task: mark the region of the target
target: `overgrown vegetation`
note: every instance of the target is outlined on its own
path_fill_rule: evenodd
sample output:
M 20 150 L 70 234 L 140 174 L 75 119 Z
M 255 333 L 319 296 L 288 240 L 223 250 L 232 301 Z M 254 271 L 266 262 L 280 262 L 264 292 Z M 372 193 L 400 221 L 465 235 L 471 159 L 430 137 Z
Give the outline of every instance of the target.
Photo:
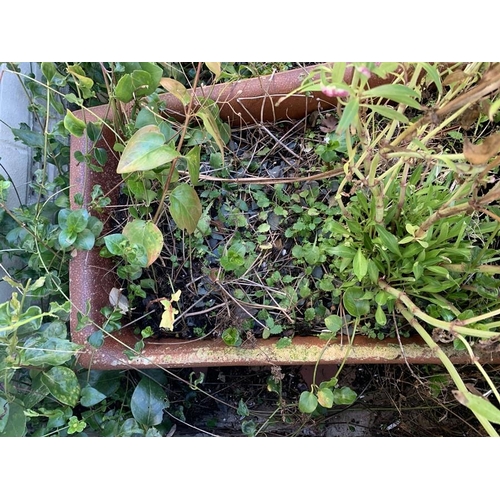
M 319 91 L 339 99 L 336 109 L 311 115 L 303 120 L 250 126 L 233 130 L 220 118 L 217 104 L 188 92 L 190 86 L 289 68 L 279 65 L 201 63 L 192 67 L 150 63 L 62 64 L 42 63 L 43 83 L 19 74 L 32 100 L 31 107 L 43 130 L 36 133 L 23 126 L 11 129 L 15 137 L 31 147 L 40 166 L 33 183 L 39 202 L 11 210 L 4 205 L 10 181 L 0 180 L 0 245 L 23 261 L 20 269 L 9 269 L 9 281 L 18 291 L 0 307 L 1 435 L 97 434 L 102 435 L 168 435 L 200 397 L 215 398 L 204 389 L 204 375 L 157 369 L 138 374 L 84 370 L 76 364 L 74 354 L 81 348 L 68 338 L 68 262 L 73 253 L 98 247 L 102 256 L 112 259 L 123 287 L 110 290 L 110 305 L 101 311 L 106 319 L 87 340 L 98 349 L 106 337 L 132 321 L 136 325 L 137 341 L 128 354 L 136 357 L 149 340 L 168 335 L 188 340 L 220 336 L 234 350 L 255 338 L 274 338 L 283 349 L 298 335 L 318 335 L 327 342 L 338 335 L 384 337 L 420 336 L 442 361 L 455 384 L 457 401 L 470 408 L 488 434 L 495 435 L 500 419 L 498 386 L 473 353 L 498 348 L 498 233 L 500 226 L 498 171 L 500 144 L 498 125 L 500 74 L 499 65 L 477 64 L 464 65 L 368 63 L 352 65 L 352 83 L 343 83 L 347 64 L 317 66 L 295 92 Z M 103 170 L 111 153 L 119 155 L 118 171 L 123 178 L 111 230 L 104 231 L 100 215 L 112 204 L 110 194 L 95 184 L 89 205 L 81 195 L 68 199 L 69 133 L 79 137 L 85 134 L 95 145 L 89 153 L 75 152 L 76 158 L 90 169 Z M 335 405 L 352 405 L 358 394 L 342 382 L 342 365 L 330 379 L 316 380 L 316 368 L 309 386 L 296 391 L 293 407 L 316 418 Z M 440 348 L 442 342 L 453 342 L 456 349 L 466 349 L 483 378 L 482 395 L 470 387 Z M 108 101 L 113 112 L 111 121 L 82 121 L 72 111 Z M 257 427 L 243 398 L 234 410 L 242 417 L 242 434 L 259 435 L 266 426 Z M 185 118 L 181 123 L 166 116 L 162 94 L 172 93 L 184 106 Z M 277 410 L 284 414 L 281 371 L 274 366 L 265 389 L 278 395 Z M 116 138 L 113 152 L 99 144 L 104 128 L 112 129 Z M 370 87 L 373 76 L 392 79 L 391 83 Z M 187 391 L 176 399 L 170 390 L 180 382 Z M 53 111 L 65 116 L 53 125 L 50 119 Z M 48 165 L 55 165 L 55 179 L 48 177 Z M 81 327 L 88 319 L 80 314 Z

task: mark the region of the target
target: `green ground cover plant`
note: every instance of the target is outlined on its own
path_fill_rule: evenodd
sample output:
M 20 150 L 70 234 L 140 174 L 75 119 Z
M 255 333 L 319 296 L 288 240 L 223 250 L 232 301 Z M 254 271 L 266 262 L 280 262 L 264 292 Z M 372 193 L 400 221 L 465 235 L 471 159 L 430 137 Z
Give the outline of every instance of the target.
M 455 383 L 457 400 L 472 411 L 488 434 L 496 435 L 500 419 L 498 387 L 474 356 L 476 349 L 495 349 L 498 341 L 498 233 L 500 226 L 498 172 L 500 144 L 498 125 L 500 75 L 498 65 L 481 64 L 367 63 L 352 64 L 353 78 L 349 85 L 342 80 L 348 64 L 323 65 L 310 72 L 296 92 L 319 91 L 338 98 L 337 109 L 270 126 L 263 124 L 233 130 L 220 119 L 217 105 L 209 99 L 196 100 L 188 87 L 257 72 L 260 65 L 201 63 L 187 69 L 175 64 L 123 63 L 55 65 L 42 63 L 43 83 L 21 74 L 43 131 L 37 134 L 21 126 L 12 133 L 32 148 L 40 164 L 33 183 L 39 203 L 10 210 L 4 204 L 10 181 L 1 180 L 2 246 L 22 260 L 22 269 L 9 269 L 10 283 L 19 290 L 0 309 L 0 351 L 2 422 L 0 432 L 6 435 L 85 434 L 85 429 L 105 435 L 168 435 L 174 422 L 203 390 L 203 375 L 183 378 L 190 395 L 174 403 L 164 389 L 180 377 L 164 369 L 129 375 L 80 369 L 74 360 L 78 345 L 68 339 L 68 262 L 73 252 L 99 248 L 102 256 L 112 259 L 123 287 L 110 290 L 110 305 L 102 311 L 107 320 L 88 340 L 95 348 L 130 321 L 136 325 L 137 343 L 128 350 L 131 357 L 137 356 L 148 339 L 168 335 L 187 340 L 218 336 L 235 349 L 256 338 L 273 338 L 284 349 L 299 335 L 318 335 L 326 341 L 343 334 L 351 344 L 359 334 L 379 339 L 418 335 L 435 351 Z M 111 203 L 108 194 L 95 185 L 91 204 L 71 210 L 68 194 L 68 133 L 98 142 L 104 127 L 111 127 L 115 134 L 122 205 L 115 207 L 114 231 L 105 234 L 97 214 Z M 340 382 L 343 365 L 331 379 L 309 385 L 295 402 L 300 412 L 316 416 L 336 405 L 351 405 L 358 394 Z M 439 346 L 451 341 L 456 349 L 466 350 L 487 384 L 489 398 L 476 393 L 465 382 Z M 114 110 L 113 121 L 85 123 L 71 111 L 107 101 Z M 159 96 L 167 91 L 181 101 L 187 113 L 182 123 L 166 118 Z M 89 154 L 76 153 L 92 170 L 105 168 L 108 152 L 96 146 Z M 238 406 L 244 435 L 260 434 L 243 400 Z M 371 75 L 393 78 L 392 83 L 370 88 Z M 267 389 L 279 395 L 279 373 L 269 379 Z M 52 110 L 65 117 L 49 127 Z M 49 162 L 58 172 L 53 180 L 47 176 Z

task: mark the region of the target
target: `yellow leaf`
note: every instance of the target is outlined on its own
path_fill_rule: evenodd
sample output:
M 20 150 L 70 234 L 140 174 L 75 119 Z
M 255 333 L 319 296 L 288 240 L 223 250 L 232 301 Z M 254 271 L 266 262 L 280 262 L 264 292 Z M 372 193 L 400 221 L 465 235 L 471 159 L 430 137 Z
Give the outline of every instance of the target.
M 181 293 L 181 289 L 173 294 L 170 300 L 165 299 L 160 301 L 164 308 L 165 309 L 163 313 L 161 318 L 160 327 L 172 332 L 174 323 L 175 316 L 180 312 L 172 306 L 172 302 L 176 302 L 179 300 Z
M 209 69 L 212 73 L 214 73 L 216 81 L 218 79 L 221 73 L 221 66 L 220 62 L 205 62 L 205 64 Z
M 170 78 L 165 77 L 160 80 L 160 84 L 169 92 L 182 102 L 183 105 L 187 105 L 190 100 L 190 96 L 187 90 L 182 83 Z

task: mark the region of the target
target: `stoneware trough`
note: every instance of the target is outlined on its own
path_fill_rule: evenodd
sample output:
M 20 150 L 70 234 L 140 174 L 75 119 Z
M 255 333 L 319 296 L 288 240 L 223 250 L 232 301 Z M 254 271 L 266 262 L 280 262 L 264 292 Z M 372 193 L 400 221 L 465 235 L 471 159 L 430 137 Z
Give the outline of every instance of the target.
M 119 287 L 112 260 L 100 257 L 98 248 L 90 251 L 78 251 L 70 263 L 71 333 L 73 341 L 83 346 L 77 357 L 82 366 L 97 369 L 200 367 L 235 365 L 239 366 L 290 365 L 311 365 L 319 362 L 329 364 L 341 363 L 347 355 L 346 363 L 439 363 L 437 356 L 417 337 L 401 340 L 401 345 L 397 339 L 373 340 L 363 336 L 356 336 L 353 346 L 349 350 L 345 336 L 327 343 L 315 336 L 295 337 L 288 348 L 276 348 L 276 339 L 258 339 L 248 347 L 228 347 L 221 339 L 203 340 L 158 339 L 148 342 L 140 355 L 131 360 L 123 352 L 133 347 L 139 338 L 129 327 L 107 336 L 101 348 L 94 348 L 86 340 L 105 320 L 99 310 L 109 304 L 109 292 L 114 287 Z M 309 68 L 276 73 L 272 75 L 196 89 L 197 94 L 207 96 L 219 103 L 221 118 L 235 127 L 249 123 L 278 121 L 285 119 L 299 119 L 316 110 L 326 110 L 335 106 L 336 100 L 320 93 L 290 96 L 276 108 L 275 103 L 282 97 L 298 87 Z M 75 151 L 88 152 L 93 146 L 85 136 L 71 138 L 70 197 L 73 204 L 75 194 L 82 193 L 85 206 L 90 202 L 92 186 L 99 184 L 112 199 L 111 205 L 116 204 L 121 176 L 115 172 L 119 158 L 113 151 L 114 135 L 104 127 L 102 140 L 97 146 L 107 148 L 109 160 L 101 173 L 95 172 L 74 158 Z M 85 122 L 101 119 L 112 120 L 112 112 L 108 104 L 74 113 Z M 180 120 L 183 116 L 183 107 L 177 99 L 165 94 L 168 113 Z M 456 352 L 450 344 L 442 346 L 454 363 L 469 363 L 471 358 L 464 352 Z M 77 330 L 78 312 L 87 314 L 93 324 Z M 109 214 L 106 210 L 102 213 L 92 213 L 106 224 Z M 374 78 L 371 82 L 372 87 L 387 82 Z M 493 361 L 493 353 L 482 357 L 483 362 Z M 344 81 L 349 82 L 352 75 L 348 70 Z

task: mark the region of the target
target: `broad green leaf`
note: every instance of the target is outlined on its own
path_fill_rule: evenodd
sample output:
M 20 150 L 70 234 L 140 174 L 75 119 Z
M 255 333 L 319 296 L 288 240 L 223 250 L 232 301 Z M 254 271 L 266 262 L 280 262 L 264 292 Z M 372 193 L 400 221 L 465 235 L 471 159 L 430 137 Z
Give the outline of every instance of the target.
M 317 396 L 318 402 L 322 407 L 327 408 L 332 408 L 334 402 L 334 398 L 333 393 L 330 388 L 325 387 L 321 387 L 317 392 Z
M 77 404 L 80 394 L 80 387 L 75 372 L 69 368 L 61 366 L 56 366 L 41 375 L 41 379 L 44 384 L 49 390 L 52 396 L 62 403 L 67 405 L 73 407 Z
M 479 415 L 493 423 L 500 425 L 500 410 L 486 399 L 480 396 L 475 395 L 468 391 L 465 395 L 459 391 L 452 391 L 458 401 L 469 408 L 475 413 Z
M 77 233 L 65 229 L 60 232 L 58 239 L 59 245 L 60 243 L 61 248 L 66 249 L 70 247 L 75 241 L 78 235 Z
M 187 153 L 185 157 L 187 161 L 188 170 L 190 177 L 191 183 L 195 186 L 197 185 L 199 180 L 200 166 L 200 155 L 201 147 L 198 145 L 196 145 Z
M 32 131 L 25 126 L 22 123 L 20 128 L 12 128 L 11 131 L 15 138 L 19 140 L 29 147 L 34 148 L 43 148 L 45 139 L 42 133 Z
M 220 150 L 222 157 L 222 161 L 224 158 L 224 149 L 225 145 L 215 117 L 209 107 L 199 109 L 196 115 L 202 119 L 204 126 L 208 132 L 213 138 L 217 144 Z
M 202 214 L 202 208 L 201 203 L 197 194 L 193 187 L 187 184 L 180 184 L 170 193 L 170 213 L 175 222 L 180 229 L 186 229 L 191 235 L 195 230 Z
M 140 62 L 139 64 L 142 70 L 146 71 L 150 76 L 149 88 L 147 90 L 148 93 L 144 95 L 148 95 L 155 91 L 158 87 L 163 74 L 162 68 L 154 63 L 148 62 Z
M 102 401 L 106 398 L 106 395 L 101 393 L 96 389 L 90 386 L 87 386 L 82 389 L 81 394 L 80 404 L 86 407 L 92 406 Z
M 119 100 L 126 103 L 131 101 L 135 98 L 142 97 L 150 94 L 156 90 L 156 86 L 149 73 L 141 69 L 142 70 L 135 70 L 130 74 L 123 75 L 118 82 L 115 89 L 115 97 Z
M 76 210 L 61 210 L 59 214 L 59 222 L 62 227 L 67 227 L 70 231 L 78 233 L 78 232 L 82 231 L 87 227 L 87 223 L 90 215 L 86 209 L 80 209 Z M 67 213 L 67 217 L 64 222 L 61 217 L 62 213 Z
M 121 426 L 119 431 L 118 436 L 127 437 L 144 437 L 144 431 L 139 425 L 137 421 L 133 418 L 129 418 Z M 112 436 L 117 436 L 116 431 L 113 430 L 114 431 L 108 435 Z
M 87 337 L 87 342 L 93 347 L 98 349 L 99 348 L 104 344 L 104 334 L 101 330 L 97 330 Z
M 436 275 L 448 278 L 450 277 L 449 272 L 448 270 L 444 268 L 445 267 L 430 265 L 432 266 L 426 266 L 425 270 L 429 271 Z
M 339 331 L 342 327 L 343 323 L 343 321 L 341 317 L 337 315 L 330 315 L 325 318 L 325 324 L 327 328 L 330 332 L 335 333 Z
M 406 124 L 410 122 L 406 116 L 392 108 L 387 106 L 375 105 L 367 105 L 368 108 L 386 118 L 400 122 Z
M 356 252 L 355 251 L 352 247 L 349 247 L 345 245 L 338 245 L 338 246 L 330 248 L 328 248 L 324 251 L 329 255 L 333 255 L 345 258 L 354 258 Z
M 400 257 L 402 256 L 400 248 L 398 242 L 397 238 L 385 228 L 381 225 L 377 225 L 376 228 L 381 241 L 383 246 L 389 249 L 390 252 L 399 256 Z
M 63 364 L 71 359 L 75 352 L 79 350 L 81 346 L 73 343 L 66 339 L 56 338 L 50 338 L 34 347 L 35 342 L 34 339 L 29 339 L 24 346 L 25 351 L 24 358 L 24 363 L 29 366 L 38 366 L 49 365 L 54 366 Z
M 370 302 L 367 300 L 362 298 L 365 294 L 364 290 L 360 287 L 356 286 L 352 286 L 345 291 L 343 297 L 343 302 L 344 306 L 349 314 L 354 317 L 360 317 L 368 314 L 370 310 Z
M 358 395 L 353 390 L 348 387 L 343 387 L 341 388 L 334 389 L 333 394 L 334 403 L 338 405 L 349 405 L 354 403 Z
M 41 380 L 41 371 L 40 373 L 32 377 L 32 383 L 29 391 L 23 398 L 24 409 L 28 409 L 32 408 L 51 393 Z
M 117 172 L 121 174 L 139 171 L 151 170 L 167 163 L 181 155 L 173 148 L 165 145 L 165 138 L 157 125 L 148 125 L 138 130 L 131 138 L 127 144 L 118 163 Z
M 363 97 L 380 97 L 395 101 L 417 109 L 421 109 L 420 104 L 413 98 L 420 98 L 419 94 L 415 91 L 404 85 L 398 84 L 386 84 L 388 85 L 383 85 L 367 90 L 363 92 Z
M 160 80 L 160 83 L 164 88 L 178 99 L 179 99 L 184 106 L 188 105 L 190 101 L 190 95 L 189 93 L 182 83 L 174 79 L 165 77 Z
M 318 403 L 317 396 L 312 393 L 308 391 L 305 391 L 301 393 L 299 400 L 299 410 L 303 413 L 309 414 L 314 412 L 317 407 Z
M 89 229 L 85 229 L 78 233 L 77 237 L 74 242 L 74 246 L 78 249 L 87 251 L 91 250 L 94 246 L 95 242 L 95 235 Z
M 104 237 L 104 242 L 107 249 L 112 255 L 117 255 L 119 256 L 123 254 L 124 248 L 124 243 L 127 239 L 121 234 L 112 234 Z
M 55 64 L 52 62 L 42 62 L 40 66 L 41 66 L 41 69 L 42 73 L 45 77 L 46 78 L 48 83 L 50 83 L 57 72 Z
M 107 155 L 107 151 L 103 148 L 94 148 L 93 153 L 95 159 L 100 166 L 105 166 L 107 162 L 108 157 Z
M 26 418 L 23 407 L 15 402 L 9 403 L 9 409 L 8 411 L 9 417 L 3 429 L 0 433 L 0 437 L 21 437 L 25 435 L 26 429 Z M 0 406 L 0 412 L 3 411 Z
M 79 86 L 84 88 L 90 90 L 94 84 L 93 80 L 85 75 L 84 70 L 79 66 L 77 65 L 67 66 L 67 72 L 74 77 L 76 82 L 78 82 Z
M 101 136 L 102 128 L 100 124 L 97 124 L 93 122 L 88 122 L 86 128 L 86 133 L 89 140 L 93 142 L 97 142 Z
M 84 372 L 84 379 L 95 389 L 107 397 L 116 392 L 121 387 L 122 375 L 119 371 L 111 371 L 105 370 L 101 371 L 95 370 L 91 370 L 90 375 L 88 372 Z
M 135 389 L 132 396 L 130 404 L 132 414 L 137 422 L 142 425 L 149 427 L 159 425 L 163 419 L 163 410 L 168 407 L 168 403 L 166 399 L 166 394 L 163 388 L 156 382 L 148 377 L 143 377 Z
M 353 263 L 353 267 L 354 273 L 360 282 L 364 277 L 365 277 L 368 271 L 368 262 L 366 258 L 363 254 L 360 247 L 354 258 Z
M 38 306 L 30 306 L 26 311 L 19 316 L 19 320 L 17 324 L 12 325 L 17 327 L 17 335 L 22 336 L 26 334 L 38 331 L 41 327 L 42 319 L 45 314 L 43 314 L 41 308 Z
M 376 323 L 382 326 L 383 326 L 387 323 L 387 319 L 385 314 L 381 306 L 379 305 L 378 304 L 377 309 L 375 315 Z
M 337 134 L 341 134 L 347 130 L 351 125 L 355 123 L 357 116 L 359 108 L 359 101 L 356 99 L 352 99 L 346 106 L 343 111 L 342 116 L 338 124 L 336 131 Z
M 145 248 L 147 256 L 147 266 L 151 265 L 159 256 L 163 247 L 163 235 L 159 228 L 151 221 L 133 220 L 125 225 L 122 234 L 132 244 L 136 244 L 141 245 Z
M 64 118 L 63 122 L 66 129 L 72 135 L 77 137 L 81 137 L 85 131 L 86 127 L 85 122 L 78 118 L 68 109 Z

